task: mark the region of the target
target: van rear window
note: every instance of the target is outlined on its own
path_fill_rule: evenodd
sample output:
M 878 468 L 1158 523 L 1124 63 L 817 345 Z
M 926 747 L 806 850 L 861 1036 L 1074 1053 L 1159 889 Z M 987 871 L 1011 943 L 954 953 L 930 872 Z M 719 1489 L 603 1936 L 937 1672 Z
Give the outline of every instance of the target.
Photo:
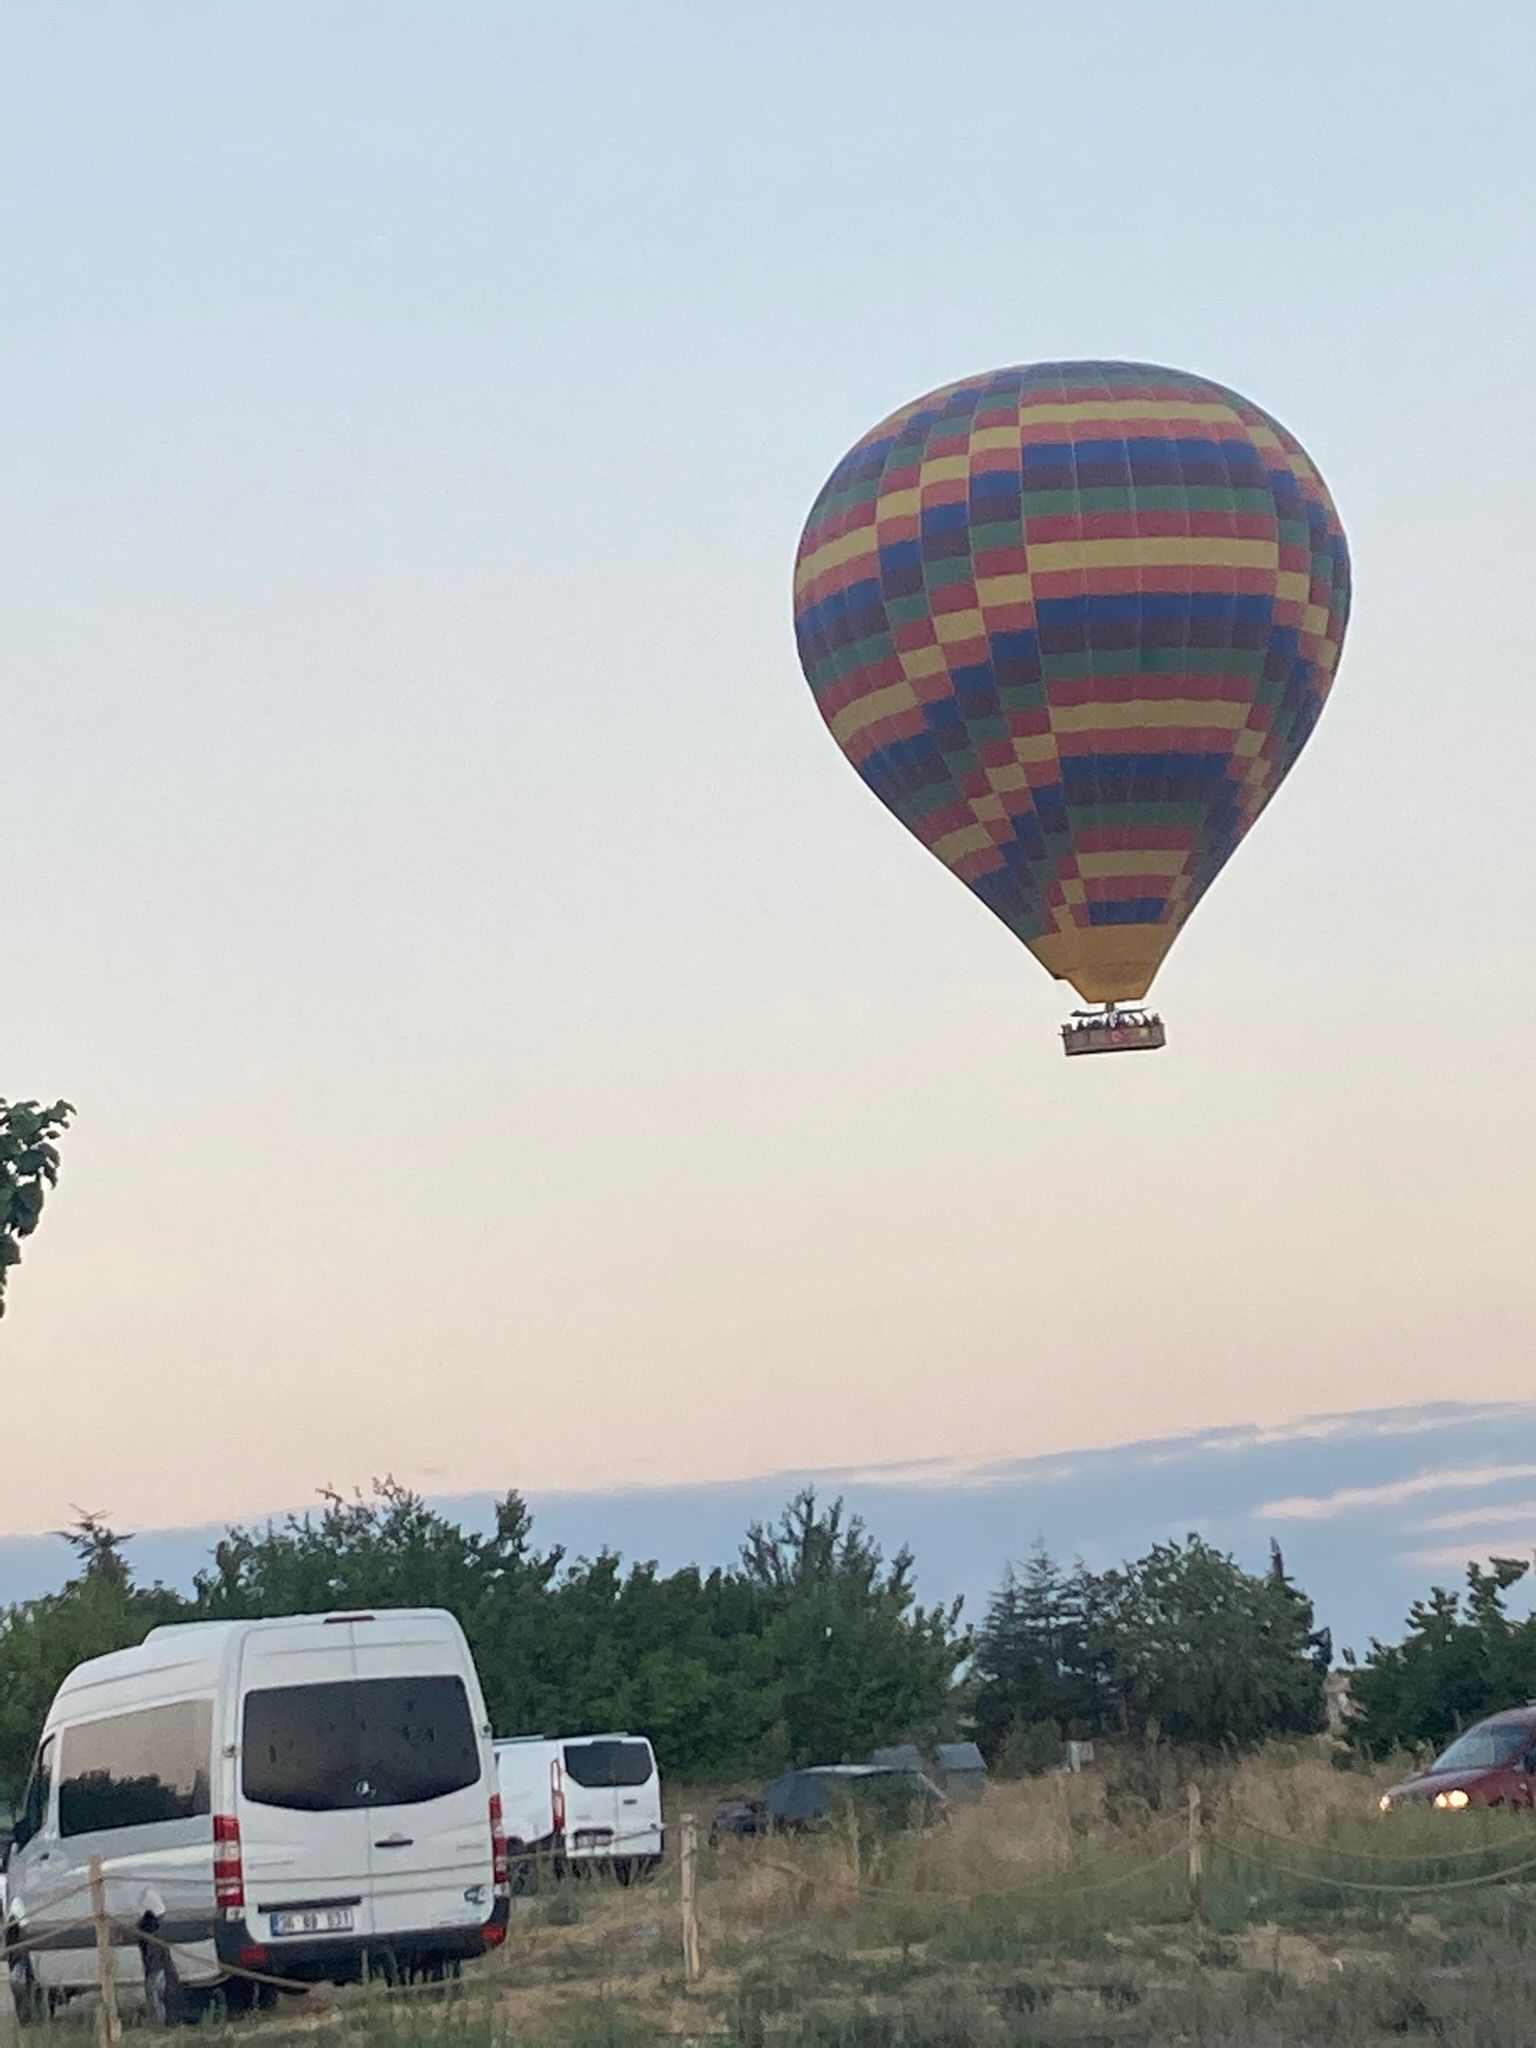
M 577 1785 L 590 1789 L 640 1786 L 648 1782 L 653 1772 L 653 1760 L 648 1745 L 642 1742 L 605 1740 L 582 1743 L 567 1743 L 564 1748 L 565 1770 Z
M 291 1810 L 321 1812 L 430 1801 L 475 1785 L 481 1776 L 481 1759 L 464 1684 L 455 1675 L 357 1680 L 253 1690 L 245 1698 L 242 1745 L 242 1791 L 248 1801 Z

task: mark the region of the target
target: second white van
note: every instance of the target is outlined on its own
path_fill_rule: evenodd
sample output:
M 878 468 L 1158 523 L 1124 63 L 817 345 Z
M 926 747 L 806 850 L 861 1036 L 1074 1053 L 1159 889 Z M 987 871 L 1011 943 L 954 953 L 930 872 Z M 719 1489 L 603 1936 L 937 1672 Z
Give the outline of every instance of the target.
M 662 1859 L 664 1840 L 660 1775 L 649 1739 L 625 1732 L 558 1737 L 520 1737 L 497 1740 L 494 1753 L 511 1860 L 516 1870 L 525 1873 L 541 1862 L 555 1871 L 602 1869 L 624 1882 L 654 1870 Z
M 240 1970 L 292 1982 L 353 1981 L 371 1970 L 440 1977 L 503 1940 L 509 1908 L 507 1868 L 489 1723 L 471 1653 L 455 1619 L 438 1610 L 384 1610 L 257 1621 L 185 1624 L 153 1630 L 142 1645 L 83 1664 L 64 1680 L 47 1718 L 7 1861 L 6 1946 L 17 2003 L 36 2012 L 96 1982 L 89 1865 L 101 1860 L 110 1917 L 123 1936 L 112 1953 L 119 1980 L 141 1983 L 152 2020 L 196 2019 L 217 1990 L 231 2006 L 258 2002 L 258 1988 Z

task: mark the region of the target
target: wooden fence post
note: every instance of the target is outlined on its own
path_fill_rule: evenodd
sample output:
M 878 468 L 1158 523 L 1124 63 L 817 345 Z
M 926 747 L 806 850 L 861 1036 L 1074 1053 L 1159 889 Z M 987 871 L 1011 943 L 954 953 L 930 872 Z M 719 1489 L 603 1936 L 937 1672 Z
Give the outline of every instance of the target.
M 100 1996 L 97 2030 L 99 2048 L 116 2048 L 121 2039 L 122 2031 L 117 2001 L 110 1926 L 107 1914 L 105 1882 L 100 1858 L 92 1857 L 89 1864 L 89 1881 L 92 1917 L 94 1924 L 98 1985 Z
M 680 1886 L 685 1989 L 693 1989 L 701 1974 L 701 1963 L 696 1896 L 697 1874 L 697 1834 L 695 1818 L 690 1812 L 681 1816 Z
M 1188 1810 L 1187 1839 L 1189 1904 L 1192 1919 L 1197 1922 L 1202 1918 L 1203 1882 L 1202 1794 L 1198 1785 L 1190 1784 L 1187 1791 L 1187 1806 Z

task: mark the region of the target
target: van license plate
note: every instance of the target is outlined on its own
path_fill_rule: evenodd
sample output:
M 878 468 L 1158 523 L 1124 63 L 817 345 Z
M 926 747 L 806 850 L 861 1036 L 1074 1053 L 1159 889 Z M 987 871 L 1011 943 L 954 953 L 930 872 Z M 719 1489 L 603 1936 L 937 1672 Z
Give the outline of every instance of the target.
M 353 1931 L 353 1910 L 346 1908 L 318 1908 L 274 1912 L 271 1916 L 271 1933 L 274 1938 L 285 1936 L 344 1933 Z

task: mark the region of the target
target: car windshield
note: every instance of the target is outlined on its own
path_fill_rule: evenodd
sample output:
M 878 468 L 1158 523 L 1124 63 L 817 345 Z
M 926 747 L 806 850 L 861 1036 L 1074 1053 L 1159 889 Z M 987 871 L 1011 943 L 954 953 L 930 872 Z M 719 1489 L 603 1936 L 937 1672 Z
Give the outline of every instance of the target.
M 1516 1760 L 1527 1748 L 1536 1747 L 1536 1731 L 1521 1724 L 1504 1724 L 1474 1728 L 1455 1741 L 1435 1760 L 1431 1770 L 1436 1773 L 1498 1768 Z

